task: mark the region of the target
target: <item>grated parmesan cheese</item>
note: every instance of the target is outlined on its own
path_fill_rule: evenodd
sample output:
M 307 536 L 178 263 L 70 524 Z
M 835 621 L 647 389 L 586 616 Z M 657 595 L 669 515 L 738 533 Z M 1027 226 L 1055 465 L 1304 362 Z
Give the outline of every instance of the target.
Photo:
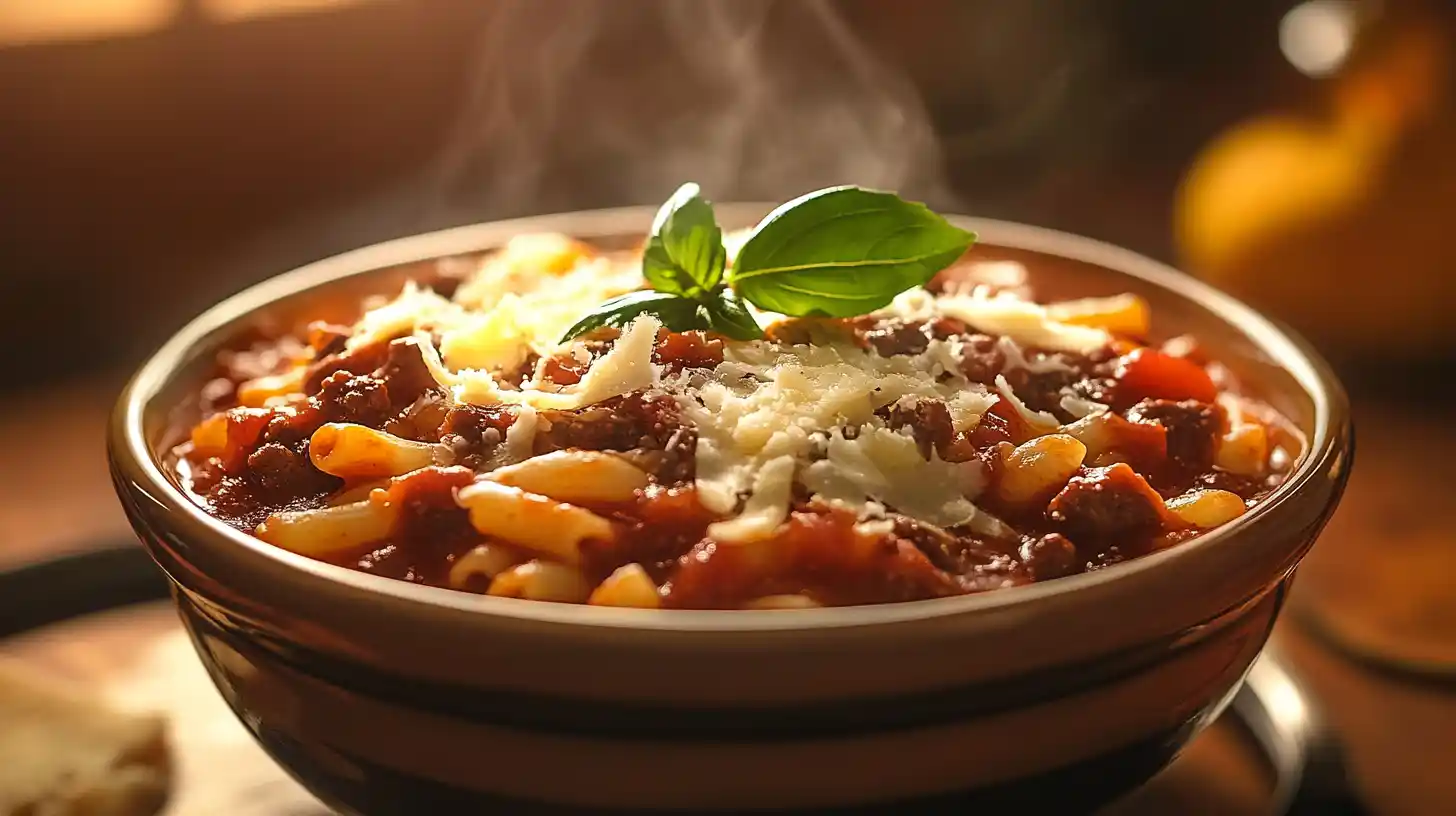
M 518 408 L 515 421 L 506 432 L 503 445 L 505 464 L 515 464 L 531 457 L 538 423 L 538 414 L 534 407 L 523 403 Z
M 1035 360 L 1028 359 L 1025 350 L 1006 335 L 997 339 L 997 346 L 1006 359 L 1005 367 L 1009 369 L 1022 369 L 1034 374 L 1057 372 L 1075 372 L 1074 368 L 1066 363 L 1059 355 L 1053 354 L 1044 355 Z
M 377 342 L 418 333 L 438 335 L 441 360 L 449 369 L 500 372 L 517 370 L 533 353 L 544 356 L 557 350 L 560 337 L 583 315 L 609 299 L 644 286 L 639 263 L 625 263 L 591 255 L 588 249 L 563 235 L 533 235 L 514 238 L 503 250 L 487 259 L 458 289 L 451 300 L 410 281 L 394 299 L 369 310 L 357 323 L 345 346 L 351 350 Z
M 895 507 L 901 512 L 940 526 L 954 526 L 970 522 L 979 512 L 970 499 L 979 494 L 985 485 L 985 472 L 980 462 L 946 463 L 933 453 L 928 461 L 922 457 L 913 437 L 906 433 L 882 428 L 863 430 L 855 439 L 846 439 L 839 428 L 830 434 L 827 458 L 808 464 L 802 480 L 811 491 L 833 502 L 862 505 L 871 500 Z
M 975 506 L 988 478 L 980 461 L 955 463 L 924 455 L 910 428 L 891 429 L 877 411 L 896 404 L 912 409 L 923 399 L 945 404 L 956 432 L 969 434 L 998 400 L 1005 399 L 1038 435 L 1058 430 L 1059 422 L 1049 413 L 1030 410 L 999 375 L 991 388 L 966 379 L 961 368 L 966 349 L 963 338 L 930 339 L 922 353 L 886 357 L 847 341 L 798 346 L 762 341 L 725 341 L 723 361 L 711 370 L 692 368 L 666 377 L 652 359 L 661 322 L 648 315 L 633 321 L 602 356 L 592 360 L 584 344 L 557 342 L 572 323 L 607 299 L 642 287 L 640 263 L 604 257 L 561 235 L 517 239 L 483 263 L 450 300 L 414 284 L 361 317 L 347 343 L 351 349 L 400 336 L 414 336 L 429 373 L 455 403 L 515 406 L 517 417 L 491 461 L 499 466 L 530 458 L 541 410 L 573 411 L 628 393 L 644 391 L 670 395 L 679 405 L 684 421 L 696 429 L 695 478 L 699 501 L 723 519 L 710 527 L 710 536 L 725 543 L 766 538 L 785 521 L 797 487 L 824 503 L 856 512 L 862 528 L 889 534 L 886 507 L 935 525 L 1004 533 L 1004 523 Z M 923 289 L 907 290 L 874 316 L 914 321 L 950 316 L 997 338 L 1008 368 L 1040 373 L 1075 370 L 1060 353 L 1085 353 L 1104 347 L 1112 337 L 1100 329 L 1057 321 L 1050 309 L 984 283 L 937 295 Z M 517 372 L 534 355 L 566 354 L 590 366 L 577 384 L 560 386 L 534 377 L 517 387 L 500 375 Z M 1095 417 L 1107 407 L 1068 394 L 1060 408 L 1077 417 Z M 751 309 L 765 327 L 788 317 Z
M 453 372 L 427 360 L 427 365 L 437 382 L 449 391 L 456 402 L 480 405 L 511 404 L 549 410 L 575 410 L 618 396 L 653 387 L 658 381 L 658 370 L 651 360 L 657 333 L 662 324 L 655 317 L 644 315 L 633 322 L 614 343 L 611 349 L 593 364 L 580 382 L 557 391 L 547 391 L 529 386 L 520 390 L 502 388 L 490 370 L 475 369 Z
M 356 324 L 345 344 L 346 349 L 353 350 L 372 344 L 423 331 L 427 333 L 437 327 L 453 325 L 465 314 L 463 309 L 430 289 L 420 287 L 411 281 L 406 283 L 399 295 L 392 300 L 368 310 Z
M 527 319 L 529 312 L 520 297 L 508 293 L 502 297 L 489 312 L 473 313 L 471 319 L 462 319 L 442 335 L 440 351 L 444 363 L 453 369 L 514 370 L 525 362 L 535 341 Z
M 515 346 L 522 361 L 531 350 L 543 355 L 558 349 L 560 337 L 577 321 L 605 301 L 644 286 L 639 263 L 623 263 L 607 257 L 592 257 L 564 236 L 538 244 L 511 242 L 502 253 L 488 260 L 457 291 L 453 301 L 477 314 L 489 315 L 500 309 L 510 313 L 510 322 L 501 324 L 499 334 L 478 325 L 461 328 L 472 330 L 469 335 L 455 340 L 462 348 L 477 343 L 487 346 Z
M 943 351 L 929 348 L 920 355 L 887 358 L 849 346 L 780 346 L 758 341 L 727 345 L 724 362 L 708 375 L 673 388 L 685 416 L 698 430 L 696 485 L 701 502 L 713 512 L 733 514 L 744 499 L 742 514 L 758 519 L 749 525 L 723 527 L 714 535 L 760 535 L 763 524 L 786 513 L 790 492 L 778 489 L 785 462 L 803 464 L 790 474 L 825 501 L 861 506 L 872 500 L 939 524 L 962 524 L 977 514 L 970 499 L 980 491 L 984 477 L 978 463 L 956 464 L 924 459 L 912 435 L 889 430 L 875 411 L 898 402 L 934 399 L 945 401 L 957 430 L 972 430 L 998 397 L 957 374 L 947 379 L 931 364 Z M 760 477 L 772 465 L 774 495 L 782 498 L 779 512 L 762 511 Z M 854 439 L 845 438 L 844 427 L 863 429 Z
M 1081 398 L 1069 393 L 1063 393 L 1059 403 L 1061 408 L 1076 419 L 1080 419 L 1097 414 L 1104 413 L 1110 410 L 1110 406 L 1103 403 Z
M 754 476 L 751 493 L 740 514 L 730 520 L 714 523 L 708 527 L 707 536 L 718 540 L 744 542 L 767 538 L 787 517 L 796 467 L 794 456 L 785 455 L 774 458 L 763 465 Z
M 1017 396 L 1009 384 L 1004 375 L 997 375 L 996 380 L 997 390 L 1028 424 L 1036 435 L 1043 435 L 1054 432 L 1060 427 L 1060 423 L 1052 414 L 1041 411 L 1033 411 Z
M 1049 317 L 1046 307 L 1005 292 L 987 295 L 983 289 L 970 292 L 952 292 L 937 296 L 922 289 L 905 291 L 879 314 L 910 320 L 924 320 L 939 315 L 958 319 L 984 333 L 1005 336 L 1021 346 L 1057 351 L 1088 353 L 1103 347 L 1111 340 L 1110 335 L 1099 329 L 1058 322 Z

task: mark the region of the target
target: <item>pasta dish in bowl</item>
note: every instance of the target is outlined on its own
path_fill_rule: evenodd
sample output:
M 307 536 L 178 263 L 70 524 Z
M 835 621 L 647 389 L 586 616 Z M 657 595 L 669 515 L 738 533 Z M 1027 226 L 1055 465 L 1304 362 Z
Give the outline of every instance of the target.
M 688 187 L 658 212 L 606 211 L 466 228 L 368 249 L 266 283 L 205 314 L 139 373 L 119 406 L 111 446 L 120 493 L 143 539 L 177 585 L 179 606 L 221 688 L 268 749 L 328 801 L 368 813 L 541 800 L 584 808 L 822 806 L 901 801 L 967 789 L 1026 800 L 1055 772 L 1069 801 L 1101 799 L 1154 770 L 1220 706 L 1262 644 L 1293 568 L 1334 506 L 1348 469 L 1348 431 L 1339 387 L 1303 345 L 1227 298 L 1129 253 L 1068 236 L 994 222 L 948 221 L 883 194 L 841 187 L 789 203 L 750 228 L 767 207 L 711 208 Z M 955 750 L 961 762 L 896 761 L 859 780 L 813 762 L 791 773 L 782 764 L 800 752 L 864 763 L 901 743 Z M 531 764 L 535 755 L 587 774 L 579 787 L 555 790 Z M 693 768 L 658 786 L 632 785 L 633 775 L 666 758 Z M 479 751 L 514 751 L 507 768 L 479 777 L 466 759 Z M 1101 700 L 1109 707 L 1070 728 L 1052 724 Z M 396 804 L 357 779 L 398 786 Z M 708 767 L 733 768 L 731 788 Z
M 648 608 L 800 607 L 914 600 L 990 590 L 1094 570 L 1170 546 L 1236 518 L 1281 482 L 1302 441 L 1271 408 L 1243 397 L 1225 368 L 1211 367 L 1188 336 L 1151 348 L 1149 305 L 1133 294 L 1037 304 L 1015 264 L 954 264 L 880 308 L 851 318 L 757 314 L 760 336 L 734 337 L 709 328 L 674 331 L 650 312 L 561 341 L 562 334 L 599 302 L 646 289 L 641 252 L 602 253 L 563 234 L 521 234 L 465 275 L 423 287 L 413 282 L 344 326 L 324 323 L 222 355 L 222 376 L 208 387 L 214 408 L 178 450 L 190 487 L 208 512 L 281 548 L 375 574 L 501 596 Z

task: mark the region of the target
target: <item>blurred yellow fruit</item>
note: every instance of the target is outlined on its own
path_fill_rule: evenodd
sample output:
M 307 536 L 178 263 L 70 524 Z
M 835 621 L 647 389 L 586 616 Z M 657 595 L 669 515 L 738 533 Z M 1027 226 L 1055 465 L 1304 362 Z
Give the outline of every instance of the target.
M 1367 63 L 1339 79 L 1327 119 L 1270 116 L 1234 127 L 1210 144 L 1186 174 L 1175 205 L 1175 237 L 1182 260 L 1189 270 L 1310 334 L 1328 348 L 1343 352 L 1417 352 L 1449 344 L 1456 336 L 1456 216 L 1456 121 L 1445 82 L 1449 42 L 1430 28 L 1413 27 L 1391 40 Z

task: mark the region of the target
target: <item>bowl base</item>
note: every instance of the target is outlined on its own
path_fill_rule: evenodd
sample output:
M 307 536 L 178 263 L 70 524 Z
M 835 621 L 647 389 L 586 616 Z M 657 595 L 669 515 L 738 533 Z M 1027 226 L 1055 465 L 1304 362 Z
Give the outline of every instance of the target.
M 800 809 L 761 808 L 752 812 L 801 816 L 887 816 L 906 814 L 956 814 L 1022 811 L 1067 814 L 1090 813 L 1143 785 L 1170 762 L 1196 729 L 1196 720 L 1129 746 L 1043 774 L 976 790 L 843 807 Z M 494 795 L 399 773 L 355 757 L 333 756 L 325 763 L 306 747 L 287 736 L 264 726 L 254 732 L 266 751 L 316 796 L 340 812 L 360 816 L 414 816 L 421 813 L 498 813 L 516 816 L 639 816 L 650 811 L 555 804 Z M 334 764 L 341 761 L 353 766 L 355 783 L 344 783 Z M 703 814 L 742 813 L 743 809 L 690 811 Z

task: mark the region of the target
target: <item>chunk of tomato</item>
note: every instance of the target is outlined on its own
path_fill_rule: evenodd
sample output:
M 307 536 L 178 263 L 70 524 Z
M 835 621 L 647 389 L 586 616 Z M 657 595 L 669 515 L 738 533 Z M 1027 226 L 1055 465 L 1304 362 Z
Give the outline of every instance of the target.
M 1117 402 L 1127 407 L 1147 398 L 1175 401 L 1194 400 L 1205 403 L 1213 403 L 1217 396 L 1217 389 L 1206 370 L 1192 361 L 1149 348 L 1140 348 L 1122 357 L 1118 363 L 1115 376 Z

